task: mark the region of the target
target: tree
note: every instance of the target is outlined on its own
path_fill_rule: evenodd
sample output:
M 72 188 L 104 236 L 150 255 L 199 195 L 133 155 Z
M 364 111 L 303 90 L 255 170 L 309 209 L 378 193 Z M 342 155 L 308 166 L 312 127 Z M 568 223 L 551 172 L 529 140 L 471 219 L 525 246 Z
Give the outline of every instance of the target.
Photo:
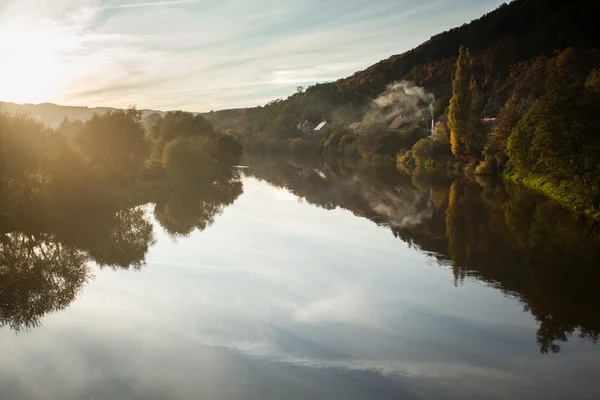
M 0 113 L 0 181 L 9 182 L 14 180 L 23 183 L 36 180 L 44 163 L 48 130 L 42 125 L 24 114 L 16 115 L 11 115 Z
M 211 174 L 211 164 L 204 145 L 197 139 L 187 137 L 171 141 L 164 148 L 162 160 L 168 175 L 177 179 L 183 178 L 195 182 L 209 182 Z
M 578 67 L 568 60 L 572 52 L 564 51 L 555 61 L 548 79 L 546 93 L 534 103 L 517 125 L 508 139 L 507 152 L 510 157 L 509 166 L 522 177 L 533 177 L 553 184 L 552 194 L 557 200 L 575 210 L 596 213 L 600 211 L 600 145 L 600 124 L 597 117 L 600 113 L 600 92 L 595 90 L 595 70 L 587 75 L 576 71 Z
M 448 127 L 446 123 L 442 122 L 439 122 L 435 125 L 434 130 L 432 136 L 433 140 L 436 141 L 444 143 L 449 143 L 449 136 L 450 136 Z
M 162 118 L 160 114 L 155 112 L 144 117 L 142 121 L 144 128 L 146 129 L 147 135 L 151 135 L 154 130 L 154 129 L 157 124 Z
M 66 116 L 56 130 L 60 132 L 69 140 L 74 140 L 78 135 L 84 127 L 85 125 L 83 121 L 79 120 L 70 121 Z
M 479 95 L 476 82 L 473 73 L 472 63 L 473 59 L 468 49 L 461 47 L 456 65 L 455 77 L 452 84 L 453 95 L 450 102 L 448 117 L 448 125 L 450 132 L 450 139 L 452 152 L 456 157 L 465 158 L 474 158 L 478 157 L 485 141 L 485 136 L 479 118 L 476 114 L 479 106 Z
M 217 135 L 211 122 L 200 115 L 195 116 L 191 113 L 179 111 L 169 112 L 160 120 L 156 123 L 153 135 L 156 143 L 154 148 L 155 156 L 161 157 L 165 146 L 170 142 L 179 138 L 186 138 L 211 140 L 215 139 Z
M 105 173 L 122 180 L 131 180 L 140 168 L 146 155 L 146 144 L 144 138 L 144 129 L 141 124 L 141 112 L 134 108 L 126 110 L 114 110 L 102 115 L 95 114 L 91 119 L 86 122 L 76 141 L 85 156 L 97 167 Z
M 216 155 L 219 162 L 225 164 L 229 165 L 233 165 L 239 163 L 240 158 L 242 154 L 242 144 L 232 135 L 223 134 L 218 137 L 216 145 Z

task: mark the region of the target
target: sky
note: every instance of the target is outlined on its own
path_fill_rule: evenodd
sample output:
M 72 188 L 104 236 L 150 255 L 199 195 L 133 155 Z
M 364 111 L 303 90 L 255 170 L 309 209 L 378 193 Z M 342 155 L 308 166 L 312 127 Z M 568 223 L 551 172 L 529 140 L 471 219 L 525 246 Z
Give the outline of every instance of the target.
M 284 98 L 295 92 L 297 86 L 307 86 L 348 76 L 394 54 L 398 54 L 415 47 L 436 34 L 477 18 L 501 5 L 501 0 L 143 0 L 0 0 L 0 100 L 21 103 L 51 102 L 66 105 L 127 107 L 132 104 L 144 109 L 204 111 L 261 105 L 278 98 Z

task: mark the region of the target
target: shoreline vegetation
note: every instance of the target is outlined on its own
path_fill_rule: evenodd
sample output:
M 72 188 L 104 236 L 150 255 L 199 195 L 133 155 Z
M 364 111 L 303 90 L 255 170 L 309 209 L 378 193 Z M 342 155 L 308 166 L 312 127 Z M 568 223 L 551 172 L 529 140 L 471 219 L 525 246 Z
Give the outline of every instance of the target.
M 393 165 L 409 175 L 426 169 L 470 177 L 495 176 L 537 190 L 570 210 L 600 221 L 600 52 L 596 40 L 600 32 L 594 17 L 600 14 L 600 3 L 586 0 L 554 1 L 515 0 L 468 24 L 437 35 L 415 49 L 380 62 L 343 80 L 298 88 L 295 94 L 259 107 L 194 114 L 177 111 L 143 116 L 139 110 L 109 110 L 86 121 L 64 119 L 57 129 L 49 129 L 22 115 L 0 114 L 3 191 L 25 190 L 31 192 L 50 190 L 67 193 L 69 199 L 86 199 L 88 189 L 95 184 L 116 203 L 129 204 L 190 185 L 210 185 L 222 178 L 238 162 L 242 152 L 263 155 L 289 154 L 354 159 L 374 167 Z
M 576 207 L 578 199 L 576 194 L 562 191 L 551 182 L 543 178 L 529 177 L 522 177 L 515 173 L 512 173 L 505 171 L 502 176 L 503 180 L 513 184 L 522 186 L 542 194 L 549 199 L 554 201 L 564 208 L 572 212 L 585 215 L 596 221 L 600 221 L 600 213 L 596 210 L 586 210 L 582 211 Z
M 553 1 L 515 0 L 467 24 L 439 34 L 412 50 L 389 58 L 351 76 L 337 81 L 298 88 L 296 93 L 285 99 L 274 100 L 262 107 L 204 113 L 219 129 L 237 136 L 247 151 L 259 154 L 277 153 L 334 155 L 358 159 L 372 166 L 395 165 L 409 173 L 417 168 L 445 169 L 470 176 L 485 175 L 504 176 L 546 194 L 570 210 L 599 220 L 600 211 L 600 107 L 600 52 L 596 38 L 600 36 L 600 27 L 592 16 L 600 14 L 600 3 L 583 0 L 557 0 Z M 311 130 L 317 124 L 324 129 Z M 393 124 L 399 117 L 400 125 Z
M 0 158 L 2 162 L 0 173 L 0 200 L 4 234 L 11 224 L 20 225 L 15 216 L 22 210 L 48 207 L 48 213 L 67 215 L 73 212 L 98 209 L 118 211 L 150 203 L 160 204 L 183 191 L 209 194 L 227 187 L 232 181 L 240 185 L 238 173 L 232 168 L 239 163 L 243 147 L 234 137 L 215 131 L 211 123 L 201 116 L 183 112 L 169 112 L 157 120 L 150 132 L 143 126 L 140 112 L 133 108 L 94 116 L 86 122 L 80 122 L 78 132 L 71 136 L 66 136 L 61 128 L 51 129 L 25 115 L 0 113 Z

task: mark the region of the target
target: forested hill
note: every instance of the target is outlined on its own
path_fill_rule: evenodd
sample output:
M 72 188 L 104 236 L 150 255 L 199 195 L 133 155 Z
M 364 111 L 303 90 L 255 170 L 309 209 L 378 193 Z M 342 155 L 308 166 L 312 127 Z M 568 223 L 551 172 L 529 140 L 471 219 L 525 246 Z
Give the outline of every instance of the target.
M 118 109 L 107 107 L 98 107 L 92 108 L 80 106 L 64 106 L 51 103 L 29 104 L 20 104 L 9 102 L 0 102 L 0 112 L 5 112 L 10 114 L 17 113 L 24 113 L 39 121 L 51 127 L 58 127 L 65 118 L 71 121 L 79 120 L 83 121 L 92 117 L 95 113 L 101 115 L 111 111 L 115 111 Z M 157 113 L 162 115 L 165 112 L 152 110 L 141 110 L 143 115 L 145 116 Z
M 263 107 L 212 112 L 207 114 L 217 128 L 244 136 L 259 135 L 266 139 L 282 139 L 294 136 L 294 122 L 305 119 L 315 121 L 326 120 L 344 123 L 362 119 L 367 103 L 385 90 L 388 84 L 401 80 L 409 80 L 433 92 L 436 97 L 436 115 L 444 113 L 451 95 L 451 82 L 460 45 L 469 48 L 473 56 L 474 72 L 484 100 L 483 116 L 495 116 L 512 93 L 515 83 L 511 76 L 511 67 L 532 60 L 541 55 L 551 57 L 567 47 L 587 50 L 597 48 L 600 35 L 600 27 L 597 22 L 600 11 L 600 2 L 588 0 L 516 0 L 508 4 L 504 4 L 497 9 L 472 22 L 437 35 L 416 48 L 400 55 L 395 55 L 351 76 L 331 83 L 317 84 L 295 94 L 284 100 L 276 100 Z

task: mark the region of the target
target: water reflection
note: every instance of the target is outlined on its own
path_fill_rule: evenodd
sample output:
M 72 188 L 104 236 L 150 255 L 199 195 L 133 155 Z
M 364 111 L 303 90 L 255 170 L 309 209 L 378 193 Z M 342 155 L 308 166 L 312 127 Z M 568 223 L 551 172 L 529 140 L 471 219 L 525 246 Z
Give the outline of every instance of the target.
M 25 188 L 6 185 L 1 188 L 0 229 L 0 327 L 7 326 L 18 332 L 38 327 L 46 314 L 62 310 L 75 300 L 87 282 L 93 277 L 88 263 L 93 262 L 101 268 L 126 269 L 139 269 L 145 265 L 147 252 L 156 240 L 146 205 L 139 205 L 124 209 L 117 208 L 105 194 L 92 194 L 84 201 L 70 202 L 68 194 L 40 193 Z M 197 229 L 202 230 L 213 223 L 215 216 L 219 214 L 243 192 L 239 174 L 235 171 L 228 171 L 209 185 L 195 185 L 189 182 L 176 184 L 169 193 L 154 193 L 154 218 L 174 237 L 188 234 Z
M 3 234 L 0 239 L 0 326 L 8 326 L 17 331 L 27 330 L 39 326 L 41 318 L 46 314 L 64 309 L 72 302 L 91 276 L 87 264 L 88 258 L 85 253 L 75 248 L 63 245 L 53 235 L 43 234 L 32 235 L 19 232 L 8 234 Z
M 230 205 L 242 194 L 243 188 L 242 183 L 237 172 L 232 171 L 230 176 L 226 179 L 221 179 L 208 188 L 200 186 L 186 185 L 174 189 L 167 198 L 158 200 L 155 205 L 154 212 L 155 217 L 162 227 L 173 236 L 187 236 L 195 230 L 203 230 L 210 226 L 214 221 L 215 216 L 220 214 L 226 207 Z
M 537 342 L 542 353 L 559 352 L 563 343 L 575 336 L 596 343 L 600 333 L 600 317 L 594 307 L 600 299 L 600 292 L 597 287 L 600 280 L 600 233 L 598 224 L 565 211 L 550 201 L 528 190 L 492 180 L 472 180 L 419 170 L 410 177 L 393 170 L 375 170 L 337 160 L 324 161 L 248 159 L 249 174 L 290 191 L 307 202 L 328 209 L 343 208 L 391 229 L 396 237 L 436 257 L 441 265 L 451 265 L 457 285 L 461 285 L 467 277 L 486 282 L 509 296 L 514 296 L 522 303 L 525 311 L 531 313 L 538 323 Z

